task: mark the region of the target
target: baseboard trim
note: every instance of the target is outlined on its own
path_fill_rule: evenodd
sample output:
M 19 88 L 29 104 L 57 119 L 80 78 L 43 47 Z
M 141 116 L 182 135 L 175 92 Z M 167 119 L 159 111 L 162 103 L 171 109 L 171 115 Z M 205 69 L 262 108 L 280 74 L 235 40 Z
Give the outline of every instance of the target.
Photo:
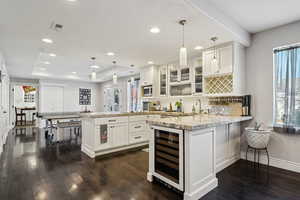
M 295 172 L 300 173 L 300 163 L 298 163 L 290 161 L 277 158 L 273 157 L 270 156 L 270 166 L 271 166 L 287 170 Z M 266 165 L 267 163 L 267 157 L 266 155 L 261 153 L 260 156 L 260 163 Z M 254 162 L 254 156 L 253 152 L 248 151 L 248 161 Z M 241 152 L 241 158 L 245 160 L 246 158 L 246 152 Z
M 95 152 L 94 152 L 84 145 L 81 145 L 81 151 L 91 158 L 95 158 Z
M 216 171 L 217 173 L 228 167 L 236 162 L 241 158 L 239 157 L 241 156 L 238 155 L 234 156 L 231 158 L 224 161 L 220 163 L 217 163 L 216 167 Z
M 218 179 L 216 178 L 214 178 L 206 184 L 201 187 L 196 191 L 190 194 L 185 192 L 184 195 L 184 200 L 197 200 L 201 198 L 208 193 L 218 186 Z

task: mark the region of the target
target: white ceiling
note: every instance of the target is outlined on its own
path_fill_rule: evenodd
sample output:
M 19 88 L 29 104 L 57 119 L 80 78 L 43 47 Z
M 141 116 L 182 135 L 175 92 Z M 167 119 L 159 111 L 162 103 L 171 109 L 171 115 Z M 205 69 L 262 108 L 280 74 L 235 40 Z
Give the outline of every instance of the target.
M 300 20 L 300 0 L 206 0 L 212 3 L 220 10 L 225 14 L 229 16 L 241 26 L 249 32 L 254 33 L 269 29 L 278 26 L 293 22 L 294 21 Z
M 195 45 L 210 46 L 209 40 L 211 36 L 219 36 L 219 43 L 235 40 L 233 35 L 207 16 L 203 15 L 182 0 L 132 0 L 128 1 L 120 0 L 80 0 L 71 3 L 66 0 L 0 0 L 0 49 L 6 58 L 8 71 L 13 77 L 34 78 L 47 78 L 68 79 L 89 80 L 88 76 L 91 72 L 90 66 L 90 56 L 97 56 L 97 63 L 100 67 L 97 82 L 111 79 L 112 71 L 112 61 L 116 60 L 119 67 L 115 69 L 123 76 L 135 73 L 139 70 L 133 70 L 129 65 L 134 64 L 136 68 L 147 65 L 147 61 L 151 60 L 158 64 L 166 63 L 177 59 L 178 51 L 181 41 L 181 28 L 176 22 L 183 18 L 188 20 L 186 27 L 186 42 L 190 55 L 198 53 L 193 49 Z M 61 23 L 64 27 L 61 32 L 56 32 L 48 28 L 52 22 Z M 158 26 L 162 33 L 154 35 L 148 31 L 153 26 Z M 54 44 L 45 44 L 40 40 L 45 37 L 49 37 L 54 40 Z M 110 51 L 117 53 L 113 58 L 104 54 Z M 58 57 L 50 57 L 44 53 L 56 53 Z M 41 64 L 42 61 L 50 61 L 50 65 Z M 46 67 L 47 71 L 42 71 L 39 67 Z M 70 72 L 77 72 L 76 77 Z

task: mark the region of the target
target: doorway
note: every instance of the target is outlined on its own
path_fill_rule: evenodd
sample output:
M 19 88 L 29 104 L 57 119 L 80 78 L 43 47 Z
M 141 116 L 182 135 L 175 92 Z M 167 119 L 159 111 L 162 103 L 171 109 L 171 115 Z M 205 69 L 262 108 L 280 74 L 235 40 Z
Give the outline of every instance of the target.
M 36 114 L 38 111 L 38 86 L 29 84 L 12 84 L 10 92 L 11 90 L 10 98 L 11 96 L 10 105 L 10 111 L 11 115 L 10 120 L 12 125 L 15 126 L 18 120 L 18 124 L 27 125 L 34 125 L 36 120 Z M 18 116 L 15 115 L 18 114 Z

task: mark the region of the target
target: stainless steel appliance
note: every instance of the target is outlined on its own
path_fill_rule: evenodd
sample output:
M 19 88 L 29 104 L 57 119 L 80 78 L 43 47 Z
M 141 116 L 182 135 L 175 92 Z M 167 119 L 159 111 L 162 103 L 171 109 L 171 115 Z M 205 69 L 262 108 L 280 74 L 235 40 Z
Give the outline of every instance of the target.
M 184 187 L 183 160 L 184 162 L 183 155 L 183 130 L 174 129 L 159 127 L 153 127 L 154 129 L 154 171 L 154 176 L 179 190 L 184 191 Z
M 152 97 L 153 92 L 153 88 L 152 85 L 146 85 L 148 86 L 143 86 L 143 96 L 146 97 Z

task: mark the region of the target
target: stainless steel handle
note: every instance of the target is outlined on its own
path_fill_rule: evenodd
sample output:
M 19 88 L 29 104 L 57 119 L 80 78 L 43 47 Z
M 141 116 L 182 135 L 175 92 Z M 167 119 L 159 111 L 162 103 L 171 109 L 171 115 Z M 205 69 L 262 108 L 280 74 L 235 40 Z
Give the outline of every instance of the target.
M 141 128 L 141 126 L 136 126 L 133 128 Z
M 116 120 L 107 120 L 110 122 L 116 122 Z
M 140 139 L 141 137 L 142 136 L 138 136 L 134 137 L 134 139 Z
M 111 126 L 111 128 L 114 128 L 116 126 Z

